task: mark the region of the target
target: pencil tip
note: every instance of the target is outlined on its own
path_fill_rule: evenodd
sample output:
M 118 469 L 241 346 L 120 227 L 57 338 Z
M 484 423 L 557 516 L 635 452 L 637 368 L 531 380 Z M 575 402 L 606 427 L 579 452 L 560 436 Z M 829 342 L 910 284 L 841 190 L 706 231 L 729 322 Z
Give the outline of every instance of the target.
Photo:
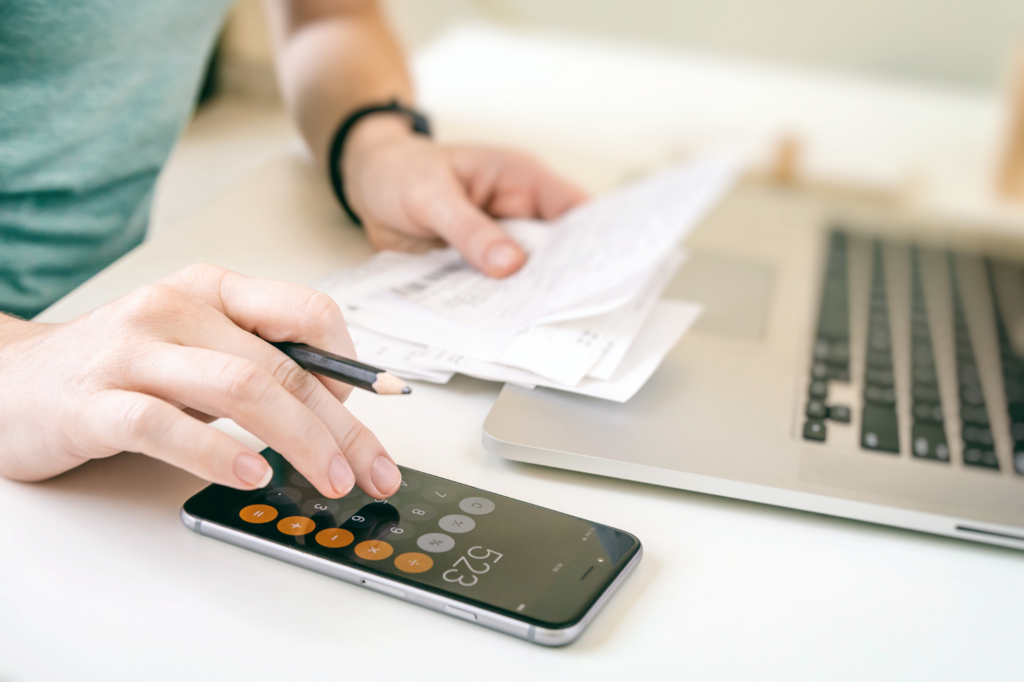
M 385 371 L 377 374 L 377 381 L 373 383 L 372 387 L 375 392 L 382 395 L 386 395 L 407 394 L 411 393 L 411 388 L 403 381 L 389 372 Z

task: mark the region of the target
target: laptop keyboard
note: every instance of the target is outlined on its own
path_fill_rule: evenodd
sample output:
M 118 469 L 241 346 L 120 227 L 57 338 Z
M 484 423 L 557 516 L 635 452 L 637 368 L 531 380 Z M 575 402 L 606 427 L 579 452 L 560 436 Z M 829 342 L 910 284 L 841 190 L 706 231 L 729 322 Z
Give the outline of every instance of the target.
M 835 232 L 831 236 L 814 353 L 803 434 L 807 440 L 824 441 L 827 433 L 826 419 L 830 418 L 850 422 L 850 407 L 838 405 L 827 406 L 829 380 L 849 381 L 850 367 L 849 291 L 847 265 L 847 236 L 840 232 Z
M 861 446 L 866 449 L 890 453 L 899 453 L 899 438 L 892 350 L 892 338 L 890 330 L 888 301 L 881 245 L 875 241 L 872 258 L 866 362 L 864 376 L 864 404 L 862 417 Z
M 1010 338 L 1006 323 L 1001 310 L 997 307 L 995 313 L 1001 360 L 1003 370 L 1004 388 L 1011 424 L 1010 430 L 1013 443 L 1013 463 L 1015 471 L 1019 474 L 1024 474 L 1024 360 L 1015 353 Z M 992 261 L 986 261 L 986 273 L 990 288 L 995 291 L 994 268 Z M 1024 268 L 1017 268 L 1016 276 L 1024 283 Z
M 962 431 L 964 464 L 998 469 L 998 465 L 987 407 L 965 313 L 959 278 L 953 256 L 949 254 L 954 318 L 954 333 Z
M 948 463 L 950 458 L 944 425 L 944 419 L 928 316 L 924 296 L 924 291 L 918 250 L 914 247 L 911 251 L 911 285 L 912 289 L 911 312 L 911 374 L 912 420 L 912 453 L 914 457 Z
M 999 471 L 1000 465 L 997 443 L 971 328 L 965 305 L 975 306 L 978 294 L 987 296 L 994 314 L 1008 418 L 1013 470 L 1024 475 L 1024 360 L 1016 354 L 1006 320 L 997 298 L 993 262 L 982 259 L 984 287 L 975 281 L 969 303 L 965 294 L 963 264 L 951 253 L 944 254 L 949 310 L 945 319 L 930 320 L 927 297 L 936 294 L 928 289 L 926 273 L 921 252 L 915 247 L 895 252 L 907 273 L 899 272 L 901 286 L 889 292 L 886 270 L 886 244 L 880 240 L 859 243 L 870 282 L 860 279 L 867 294 L 866 337 L 859 346 L 851 342 L 851 236 L 836 230 L 830 237 L 809 381 L 804 407 L 802 436 L 806 441 L 830 442 L 829 429 L 851 421 L 853 407 L 829 401 L 831 385 L 851 383 L 851 349 L 856 347 L 864 363 L 853 363 L 862 379 L 858 449 L 893 456 L 907 454 L 911 458 L 948 466 L 954 459 L 949 439 L 956 441 L 959 458 L 965 467 Z M 902 375 L 896 369 L 891 311 L 895 296 L 905 296 L 910 318 L 901 341 L 904 355 L 909 350 L 910 371 Z M 944 326 L 950 335 L 943 347 L 955 357 L 946 376 L 940 377 L 933 332 L 942 334 Z M 953 384 L 947 394 L 948 410 L 943 405 L 942 381 Z M 959 416 L 959 434 L 947 421 L 951 414 Z M 902 432 L 904 440 L 901 450 L 901 420 L 910 417 Z M 1024 284 L 1024 267 L 1016 270 Z M 838 388 L 831 393 L 852 394 Z

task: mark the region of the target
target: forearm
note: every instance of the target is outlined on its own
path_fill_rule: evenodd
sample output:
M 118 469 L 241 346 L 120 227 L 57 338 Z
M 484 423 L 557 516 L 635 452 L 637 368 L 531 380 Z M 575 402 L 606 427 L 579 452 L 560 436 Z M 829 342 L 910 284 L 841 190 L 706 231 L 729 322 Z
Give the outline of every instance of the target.
M 396 98 L 407 104 L 412 104 L 412 88 L 402 52 L 377 2 L 373 0 L 266 0 L 275 39 L 279 80 L 286 103 L 311 149 L 321 163 L 325 163 L 331 138 L 343 118 L 357 107 Z

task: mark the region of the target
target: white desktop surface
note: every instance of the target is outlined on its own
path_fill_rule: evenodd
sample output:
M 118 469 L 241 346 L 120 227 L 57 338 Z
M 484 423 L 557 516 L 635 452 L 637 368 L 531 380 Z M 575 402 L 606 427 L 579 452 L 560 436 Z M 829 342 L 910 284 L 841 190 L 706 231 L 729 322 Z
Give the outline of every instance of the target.
M 458 377 L 447 387 L 416 383 L 412 396 L 392 399 L 356 392 L 349 404 L 401 464 L 631 531 L 642 539 L 646 554 L 638 570 L 581 639 L 569 648 L 549 650 L 197 535 L 178 521 L 180 505 L 205 484 L 191 475 L 136 454 L 92 462 L 48 482 L 28 485 L 0 479 L 0 678 L 10 680 L 526 680 L 909 680 L 1018 679 L 1024 630 L 1024 553 L 816 515 L 505 461 L 489 455 L 481 447 L 481 425 L 500 386 Z M 299 154 L 276 156 L 204 209 L 140 247 L 51 308 L 41 319 L 62 321 L 198 260 L 256 275 L 307 282 L 370 255 L 362 234 L 344 223 L 321 173 Z M 251 440 L 228 423 L 223 428 Z

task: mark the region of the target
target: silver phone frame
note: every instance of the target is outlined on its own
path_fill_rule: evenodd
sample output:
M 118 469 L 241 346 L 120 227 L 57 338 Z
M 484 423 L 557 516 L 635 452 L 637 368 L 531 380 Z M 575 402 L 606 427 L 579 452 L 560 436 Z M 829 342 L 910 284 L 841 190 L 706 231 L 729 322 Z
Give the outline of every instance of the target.
M 182 508 L 180 516 L 185 526 L 194 532 L 352 584 L 359 586 L 469 622 L 548 647 L 564 646 L 575 641 L 634 570 L 642 558 L 643 546 L 639 546 L 637 552 L 578 622 L 566 628 L 554 629 L 539 627 L 489 610 L 368 572 L 355 566 L 346 565 L 307 553 L 206 520 L 193 517 Z

